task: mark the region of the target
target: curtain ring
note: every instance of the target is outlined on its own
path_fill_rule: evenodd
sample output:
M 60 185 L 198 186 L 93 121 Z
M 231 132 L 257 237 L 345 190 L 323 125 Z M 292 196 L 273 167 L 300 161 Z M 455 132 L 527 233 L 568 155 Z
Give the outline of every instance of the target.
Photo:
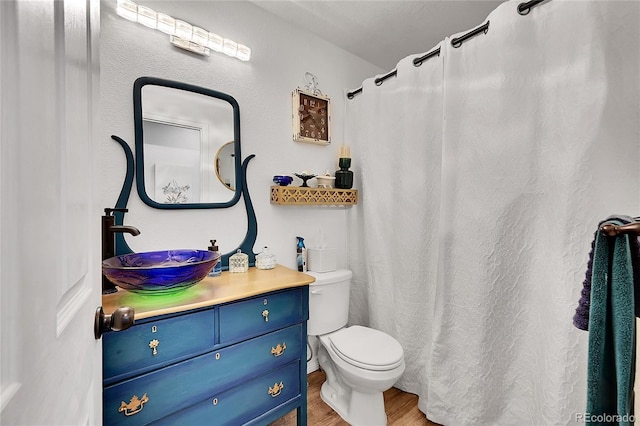
M 486 23 L 481 26 L 474 29 L 459 37 L 455 38 L 451 40 L 451 44 L 454 48 L 458 48 L 467 40 L 481 33 L 487 34 L 490 24 L 489 19 Z
M 394 69 L 386 74 L 379 77 L 374 80 L 376 86 L 380 86 L 384 81 L 391 77 L 397 76 L 397 69 Z
M 518 4 L 517 10 L 519 14 L 524 16 L 525 15 L 529 14 L 532 8 L 546 0 L 531 0 L 526 2 Z
M 362 92 L 363 88 L 361 87 L 351 92 L 348 92 L 347 94 L 347 98 L 349 99 L 353 99 L 355 96 L 356 95 Z
M 439 56 L 440 54 L 440 47 L 438 47 L 438 48 L 428 53 L 423 56 L 419 57 L 413 59 L 413 64 L 416 68 L 422 65 L 424 61 L 434 56 Z
M 521 3 L 520 5 L 519 3 L 517 10 L 519 14 L 523 16 L 528 15 L 531 9 L 527 4 L 523 3 Z

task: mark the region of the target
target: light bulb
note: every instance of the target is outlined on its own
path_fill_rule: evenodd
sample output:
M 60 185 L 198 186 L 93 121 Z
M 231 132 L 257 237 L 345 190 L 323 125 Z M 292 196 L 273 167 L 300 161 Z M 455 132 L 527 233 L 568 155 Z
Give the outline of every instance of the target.
M 236 56 L 239 60 L 244 61 L 249 61 L 251 54 L 251 49 L 245 45 L 239 44 L 237 46 L 237 51 Z
M 157 16 L 157 29 L 165 34 L 174 35 L 176 26 L 176 20 L 172 17 L 166 14 L 158 13 Z
M 128 20 L 136 22 L 138 17 L 137 8 L 138 6 L 133 2 L 129 0 L 117 0 L 116 13 L 120 16 Z
M 222 52 L 230 56 L 236 56 L 237 51 L 238 47 L 237 43 L 232 40 L 228 39 L 225 38 L 224 41 L 223 48 Z
M 138 6 L 138 13 L 137 22 L 143 25 L 153 29 L 157 28 L 157 13 L 153 10 L 147 7 L 143 6 Z
M 176 26 L 176 30 L 175 34 L 176 36 L 186 40 L 191 40 L 193 32 L 193 28 L 192 25 L 186 22 L 179 20 L 175 20 Z
M 209 33 L 208 38 L 208 47 L 215 51 L 220 52 L 222 51 L 224 43 L 224 38 L 214 33 Z
M 208 43 L 208 40 L 209 32 L 201 28 L 193 26 L 193 32 L 192 41 L 195 43 L 206 47 Z

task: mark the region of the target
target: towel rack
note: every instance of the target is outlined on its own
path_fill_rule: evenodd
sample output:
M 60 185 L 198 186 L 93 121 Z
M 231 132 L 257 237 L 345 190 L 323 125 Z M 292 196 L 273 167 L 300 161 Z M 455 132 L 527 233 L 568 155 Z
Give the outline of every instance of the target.
M 621 234 L 628 234 L 638 236 L 640 236 L 640 222 L 636 222 L 628 224 L 622 225 L 605 224 L 601 226 L 600 230 L 607 236 L 612 237 Z

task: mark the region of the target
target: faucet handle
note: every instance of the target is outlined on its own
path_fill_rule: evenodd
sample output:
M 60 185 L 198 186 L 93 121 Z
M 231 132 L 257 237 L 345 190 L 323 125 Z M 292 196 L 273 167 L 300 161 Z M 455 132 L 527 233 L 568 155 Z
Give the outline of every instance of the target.
M 110 216 L 112 212 L 120 212 L 124 213 L 128 212 L 128 209 L 126 208 L 105 208 L 104 211 L 106 216 Z

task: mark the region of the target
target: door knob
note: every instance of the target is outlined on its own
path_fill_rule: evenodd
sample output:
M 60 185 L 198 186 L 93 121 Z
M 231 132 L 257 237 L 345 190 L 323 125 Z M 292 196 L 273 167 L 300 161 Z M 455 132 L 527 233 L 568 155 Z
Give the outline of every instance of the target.
M 110 330 L 115 331 L 122 331 L 127 329 L 133 325 L 135 312 L 132 307 L 124 306 L 118 308 L 110 315 L 105 315 L 102 307 L 101 306 L 97 308 L 95 315 L 94 328 L 94 333 L 95 339 L 100 339 L 103 333 Z

